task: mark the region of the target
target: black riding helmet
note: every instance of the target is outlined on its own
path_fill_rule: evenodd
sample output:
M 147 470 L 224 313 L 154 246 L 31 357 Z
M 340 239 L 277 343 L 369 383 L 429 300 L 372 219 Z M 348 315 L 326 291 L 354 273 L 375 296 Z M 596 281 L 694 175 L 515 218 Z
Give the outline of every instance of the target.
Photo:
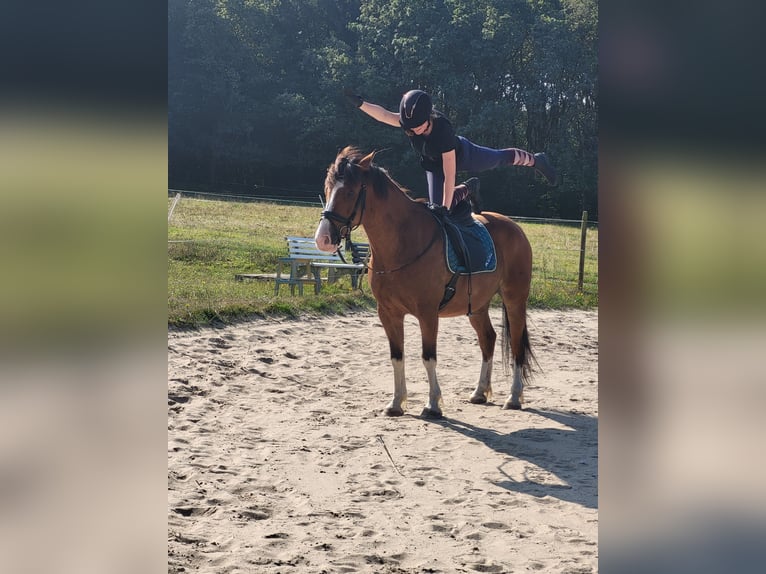
M 411 90 L 404 94 L 400 103 L 400 123 L 404 129 L 412 129 L 422 124 L 428 120 L 432 111 L 432 102 L 430 96 L 426 93 L 420 90 Z

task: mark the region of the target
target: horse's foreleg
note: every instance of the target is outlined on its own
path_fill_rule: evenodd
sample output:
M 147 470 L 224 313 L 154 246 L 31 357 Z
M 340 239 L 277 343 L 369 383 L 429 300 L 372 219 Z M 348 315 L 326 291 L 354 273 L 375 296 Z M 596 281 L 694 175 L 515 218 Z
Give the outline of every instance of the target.
M 388 416 L 399 416 L 403 415 L 406 406 L 407 398 L 404 361 L 403 357 L 395 358 L 393 355 L 391 359 L 394 372 L 394 394 L 392 399 L 383 411 Z
M 407 396 L 405 376 L 405 369 L 403 352 L 404 332 L 403 315 L 392 315 L 379 307 L 379 317 L 383 326 L 389 341 L 390 351 L 390 355 L 394 373 L 394 394 L 392 399 L 384 410 L 385 416 L 399 416 L 403 415 L 406 404 Z
M 436 374 L 436 358 L 426 359 L 424 357 L 423 361 L 427 374 L 429 382 L 429 401 L 425 406 L 421 414 L 422 416 L 438 418 L 442 417 L 441 403 L 442 405 L 442 397 Z
M 436 372 L 437 359 L 436 354 L 436 345 L 438 330 L 438 317 L 435 313 L 432 318 L 420 318 L 420 324 L 422 340 L 422 359 L 426 370 L 429 383 L 429 399 L 421 414 L 422 416 L 438 418 L 442 417 L 442 411 L 441 406 L 442 400 L 442 396 L 437 377 Z
M 482 365 L 478 384 L 476 388 L 469 399 L 471 403 L 477 404 L 481 404 L 485 403 L 492 398 L 492 389 L 491 382 L 493 357 L 496 338 L 496 333 L 489 318 L 488 307 L 476 313 L 472 314 L 469 320 L 474 329 L 477 334 L 480 348 L 482 352 Z

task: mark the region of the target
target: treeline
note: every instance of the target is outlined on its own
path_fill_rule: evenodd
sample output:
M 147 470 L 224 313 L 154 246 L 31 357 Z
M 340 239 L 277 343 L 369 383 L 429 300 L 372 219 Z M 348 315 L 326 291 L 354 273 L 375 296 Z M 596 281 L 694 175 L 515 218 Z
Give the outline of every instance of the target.
M 421 87 L 433 96 L 435 107 L 448 115 L 459 134 L 489 147 L 520 147 L 533 152 L 547 151 L 562 175 L 562 184 L 549 188 L 527 168 L 506 168 L 480 174 L 487 208 L 517 215 L 578 218 L 584 208 L 597 218 L 597 4 L 590 0 L 168 0 L 169 185 L 177 188 L 315 199 L 322 188 L 325 170 L 340 148 L 353 144 L 365 150 L 387 149 L 377 157 L 395 179 L 421 197 L 427 195 L 425 177 L 403 131 L 378 123 L 348 104 L 341 93 L 349 86 L 369 100 L 395 111 L 403 92 Z

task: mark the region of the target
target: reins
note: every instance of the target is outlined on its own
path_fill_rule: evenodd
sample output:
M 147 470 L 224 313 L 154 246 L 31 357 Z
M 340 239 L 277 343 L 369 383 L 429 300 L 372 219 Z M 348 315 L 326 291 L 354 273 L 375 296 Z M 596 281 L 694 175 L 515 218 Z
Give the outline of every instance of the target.
M 392 273 L 403 269 L 415 263 L 429 251 L 439 237 L 440 235 L 438 226 L 435 233 L 433 237 L 429 243 L 415 258 L 408 262 L 400 266 L 393 269 L 387 270 L 382 270 L 378 271 L 371 267 L 367 267 L 370 269 L 376 274 L 381 274 Z

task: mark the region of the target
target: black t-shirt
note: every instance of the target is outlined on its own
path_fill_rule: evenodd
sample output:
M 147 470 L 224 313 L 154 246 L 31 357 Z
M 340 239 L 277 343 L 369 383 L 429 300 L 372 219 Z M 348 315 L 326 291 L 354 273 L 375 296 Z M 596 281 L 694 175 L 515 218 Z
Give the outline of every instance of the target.
M 443 114 L 434 110 L 433 114 L 431 134 L 427 135 L 408 135 L 412 148 L 421 156 L 420 164 L 426 171 L 442 172 L 442 154 L 454 150 L 459 154 L 460 150 L 459 141 L 450 122 Z

